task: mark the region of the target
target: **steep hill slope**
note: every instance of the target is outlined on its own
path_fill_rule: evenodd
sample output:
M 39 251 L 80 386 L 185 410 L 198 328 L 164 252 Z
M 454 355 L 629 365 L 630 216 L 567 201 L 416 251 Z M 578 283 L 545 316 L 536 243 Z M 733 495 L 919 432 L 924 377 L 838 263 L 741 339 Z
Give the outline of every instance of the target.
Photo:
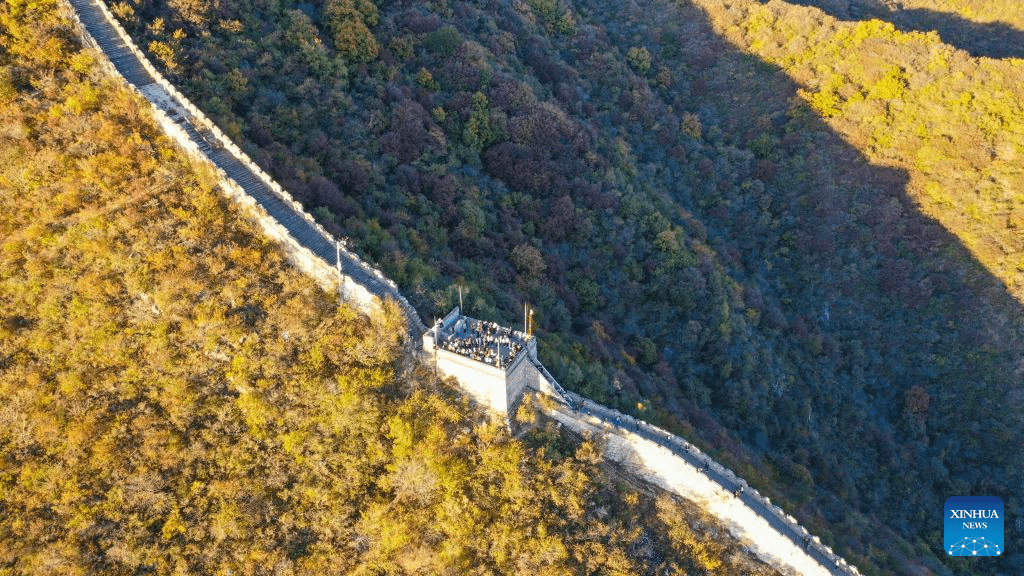
M 982 492 L 999 495 L 1016 511 L 1024 466 L 1021 455 L 1004 450 L 1021 442 L 1024 366 L 1014 217 L 1018 118 L 1014 61 L 976 60 L 928 35 L 900 33 L 884 22 L 836 21 L 815 8 L 779 2 L 646 2 L 460 1 L 410 2 L 227 0 L 220 2 L 117 3 L 115 9 L 186 90 L 331 228 L 388 271 L 426 318 L 447 311 L 458 283 L 467 286 L 473 315 L 515 323 L 524 299 L 537 304 L 545 361 L 565 384 L 587 395 L 690 434 L 788 507 L 852 561 L 881 573 L 948 572 L 935 512 L 949 495 Z M 956 565 L 957 570 L 999 571 L 1001 564 Z
M 789 4 L 813 6 L 841 20 L 860 21 L 876 19 L 894 24 L 898 29 L 908 32 L 937 33 L 945 44 L 964 50 L 973 56 L 997 58 L 1024 57 L 1024 14 L 1015 3 L 1001 0 L 793 0 Z
M 278 247 L 255 234 L 256 226 L 219 196 L 209 175 L 190 166 L 156 127 L 142 103 L 96 66 L 91 52 L 81 50 L 55 2 L 0 4 L 0 543 L 0 574 L 413 574 L 609 574 L 722 572 L 772 574 L 698 511 L 598 468 L 596 447 L 540 425 L 518 442 L 436 381 L 426 369 L 401 363 L 397 343 L 404 322 L 393 305 L 369 317 L 338 303 L 285 263 Z

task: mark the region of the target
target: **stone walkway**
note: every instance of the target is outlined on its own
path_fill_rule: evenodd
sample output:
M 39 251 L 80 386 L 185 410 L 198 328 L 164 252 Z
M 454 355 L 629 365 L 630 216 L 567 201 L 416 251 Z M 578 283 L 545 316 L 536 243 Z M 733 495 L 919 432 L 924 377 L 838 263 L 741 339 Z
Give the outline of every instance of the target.
M 605 438 L 607 457 L 626 466 L 639 476 L 671 492 L 693 501 L 703 501 L 707 510 L 728 525 L 737 538 L 749 540 L 757 555 L 771 560 L 772 565 L 787 565 L 802 574 L 845 576 L 858 574 L 857 570 L 796 522 L 731 471 L 722 466 L 687 441 L 666 431 L 570 392 L 565 392 L 562 399 L 545 412 L 556 420 L 576 430 L 602 434 Z
M 126 43 L 97 0 L 69 0 L 83 25 L 120 74 L 140 93 L 181 127 L 199 150 L 216 166 L 220 168 L 250 196 L 300 244 L 331 265 L 338 261 L 335 241 L 318 228 L 307 214 L 297 212 L 294 206 L 274 191 L 263 176 L 252 169 L 247 162 L 225 146 L 188 112 L 188 107 L 165 89 L 142 62 L 131 45 Z M 390 298 L 400 303 L 406 316 L 413 342 L 418 342 L 423 326 L 421 319 L 393 284 L 348 251 L 342 250 L 340 261 L 342 273 L 380 298 Z
M 99 0 L 69 0 L 88 33 L 122 76 L 140 93 L 179 127 L 198 151 L 219 168 L 288 232 L 295 241 L 332 266 L 337 262 L 336 242 L 290 199 L 282 195 L 278 187 L 225 137 L 188 102 L 169 91 L 167 81 L 154 77 L 155 71 L 143 63 L 137 50 L 125 40 Z M 747 485 L 744 481 L 702 454 L 684 440 L 643 422 L 564 390 L 540 363 L 535 363 L 549 389 L 544 391 L 560 403 L 551 416 L 577 429 L 589 428 L 610 433 L 629 441 L 630 449 L 639 455 L 652 446 L 665 450 L 681 464 L 698 473 L 707 486 L 730 493 Z M 806 558 L 812 565 L 794 561 L 782 562 L 804 573 L 846 575 L 859 573 L 833 553 L 754 491 L 745 491 L 734 498 L 734 514 L 743 514 L 741 507 L 750 511 L 772 528 L 759 537 L 759 548 L 779 544 L 780 537 L 796 544 L 799 554 L 789 556 Z M 416 312 L 400 293 L 394 283 L 349 252 L 341 250 L 340 264 L 342 273 L 378 297 L 397 300 L 405 313 L 413 343 L 417 344 L 425 328 Z M 637 474 L 651 478 L 642 469 Z M 671 491 L 684 495 L 680 490 L 669 487 Z

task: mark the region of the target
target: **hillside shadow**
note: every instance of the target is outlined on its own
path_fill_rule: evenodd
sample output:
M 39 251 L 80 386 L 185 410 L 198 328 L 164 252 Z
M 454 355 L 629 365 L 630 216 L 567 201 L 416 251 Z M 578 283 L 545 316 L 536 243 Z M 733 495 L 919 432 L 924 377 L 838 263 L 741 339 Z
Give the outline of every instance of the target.
M 755 452 L 774 452 L 795 465 L 794 483 L 807 471 L 817 493 L 802 510 L 805 518 L 818 516 L 850 550 L 885 549 L 885 573 L 950 572 L 942 565 L 941 534 L 936 542 L 920 522 L 956 490 L 986 489 L 1012 500 L 1021 480 L 1017 461 L 1000 447 L 1021 441 L 1018 431 L 996 432 L 982 422 L 997 421 L 1017 431 L 1005 405 L 1007 395 L 1019 390 L 1022 304 L 940 223 L 920 212 L 907 190 L 909 175 L 903 170 L 873 164 L 801 101 L 798 86 L 782 69 L 744 53 L 716 33 L 702 9 L 687 2 L 629 2 L 609 14 L 597 0 L 577 3 L 583 21 L 596 23 L 621 54 L 641 44 L 670 72 L 668 85 L 645 82 L 655 102 L 644 102 L 661 124 L 684 121 L 684 110 L 698 113 L 703 130 L 699 146 L 660 132 L 620 122 L 632 150 L 672 192 L 677 204 L 697 215 L 715 254 L 743 287 L 747 305 L 756 307 L 757 326 L 748 346 L 762 352 L 761 365 L 738 375 L 739 357 L 725 371 L 702 376 L 711 388 L 711 412 Z M 929 558 L 906 558 L 893 543 L 902 538 L 926 544 L 936 554 Z M 666 307 L 654 318 L 641 318 L 640 325 L 689 321 Z M 666 390 L 660 401 L 679 414 L 689 409 L 676 391 Z M 864 513 L 877 528 L 876 535 L 862 534 L 853 513 Z M 694 365 L 724 352 L 702 349 L 687 361 Z M 605 69 L 581 78 L 596 85 L 610 77 Z M 678 348 L 679 329 L 658 345 Z M 674 366 L 679 382 L 687 366 Z M 571 55 L 578 62 L 588 56 L 578 50 Z M 551 92 L 566 93 L 555 79 Z
M 971 21 L 953 13 L 917 8 L 891 7 L 877 0 L 785 0 L 789 3 L 818 8 L 836 18 L 843 20 L 858 20 L 877 19 L 890 22 L 903 32 L 937 32 L 943 42 L 967 52 L 974 57 L 1005 58 L 1024 58 L 1024 31 L 1009 24 L 1000 22 L 982 23 Z

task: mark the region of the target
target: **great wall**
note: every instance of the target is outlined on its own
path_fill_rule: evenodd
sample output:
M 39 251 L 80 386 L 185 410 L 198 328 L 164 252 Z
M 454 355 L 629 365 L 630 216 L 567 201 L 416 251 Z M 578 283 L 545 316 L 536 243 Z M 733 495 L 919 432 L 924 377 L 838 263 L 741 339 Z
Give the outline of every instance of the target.
M 501 414 L 512 411 L 524 393 L 535 395 L 540 409 L 559 424 L 577 432 L 601 438 L 606 457 L 654 485 L 697 503 L 728 526 L 731 532 L 754 553 L 785 573 L 816 575 L 856 575 L 860 573 L 777 506 L 690 443 L 666 431 L 563 389 L 537 358 L 536 340 L 526 333 L 509 330 L 502 334 L 492 325 L 464 317 L 459 308 L 428 329 L 393 281 L 358 257 L 325 231 L 298 203 L 161 74 L 134 43 L 101 0 L 68 0 L 69 15 L 76 23 L 84 44 L 98 50 L 101 62 L 113 76 L 123 78 L 130 88 L 150 103 L 155 118 L 168 135 L 198 163 L 214 169 L 227 197 L 247 210 L 265 234 L 279 242 L 290 260 L 327 290 L 338 290 L 341 297 L 367 311 L 388 297 L 399 304 L 407 320 L 411 346 L 419 349 L 425 361 L 434 361 L 447 375 L 455 376 L 469 396 Z M 472 352 L 441 340 L 458 336 L 466 339 L 465 332 L 443 332 L 459 321 L 475 323 L 497 337 L 489 356 L 474 358 Z

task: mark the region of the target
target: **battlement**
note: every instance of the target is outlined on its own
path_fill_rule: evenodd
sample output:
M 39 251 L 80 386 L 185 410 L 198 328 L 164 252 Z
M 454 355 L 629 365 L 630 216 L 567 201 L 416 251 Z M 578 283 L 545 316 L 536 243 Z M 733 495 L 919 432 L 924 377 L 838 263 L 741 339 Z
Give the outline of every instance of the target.
M 433 359 L 439 372 L 457 379 L 461 387 L 476 401 L 498 412 L 508 414 L 514 409 L 527 385 L 536 384 L 539 374 L 534 364 L 537 358 L 536 339 L 528 334 L 490 322 L 475 319 L 461 314 L 461 309 L 457 307 L 422 335 L 423 352 Z

